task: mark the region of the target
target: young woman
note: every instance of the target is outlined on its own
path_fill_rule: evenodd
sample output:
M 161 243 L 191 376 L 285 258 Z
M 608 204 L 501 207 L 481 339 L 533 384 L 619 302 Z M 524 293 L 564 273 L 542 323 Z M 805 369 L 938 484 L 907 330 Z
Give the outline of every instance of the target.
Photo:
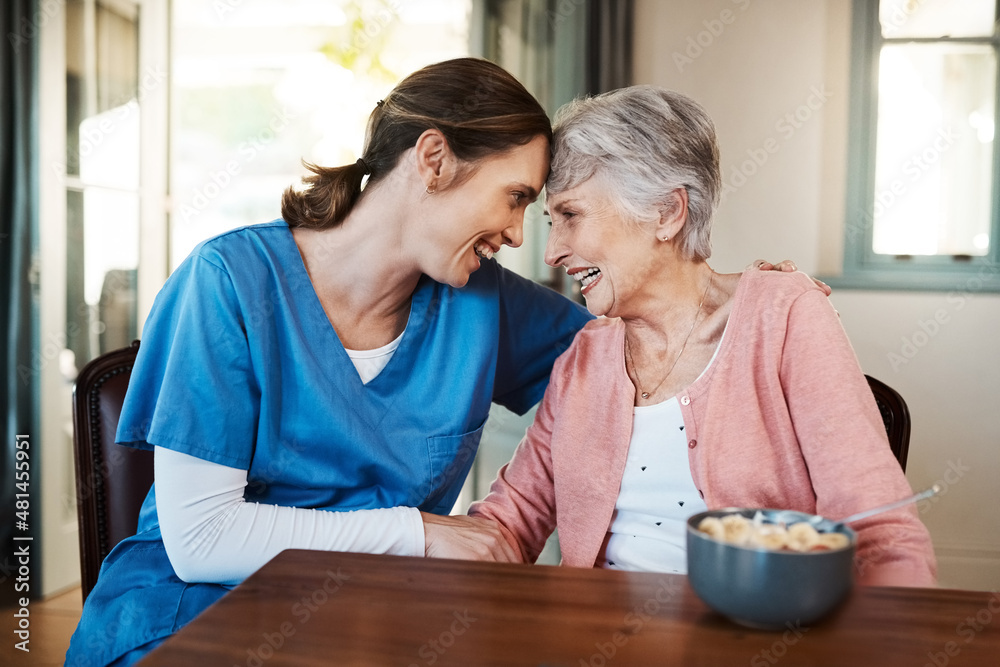
M 340 168 L 311 167 L 305 191 L 284 193 L 283 220 L 234 230 L 200 244 L 167 281 L 150 312 L 118 429 L 119 443 L 155 451 L 155 481 L 143 508 L 138 534 L 117 546 L 105 561 L 67 654 L 67 665 L 132 664 L 284 548 L 301 548 L 510 560 L 518 556 L 489 521 L 448 516 L 474 457 L 491 401 L 522 413 L 541 399 L 553 362 L 591 316 L 566 298 L 501 268 L 491 257 L 504 245 L 520 245 L 525 207 L 537 197 L 548 174 L 550 122 L 537 101 L 506 71 L 482 59 L 458 59 L 429 66 L 404 79 L 371 113 L 362 159 Z

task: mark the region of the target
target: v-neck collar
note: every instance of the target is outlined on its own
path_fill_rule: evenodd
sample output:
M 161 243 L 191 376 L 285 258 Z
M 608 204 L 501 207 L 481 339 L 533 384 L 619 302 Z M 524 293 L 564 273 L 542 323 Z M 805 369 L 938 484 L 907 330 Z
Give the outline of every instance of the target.
M 378 414 L 368 411 L 377 423 L 400 394 L 398 390 L 406 381 L 406 376 L 413 370 L 406 367 L 406 359 L 410 358 L 427 326 L 419 326 L 419 320 L 428 317 L 427 304 L 433 289 L 433 282 L 426 276 L 421 276 L 411 296 L 410 309 L 401 339 L 393 357 L 377 376 L 366 384 L 362 380 L 324 309 L 307 270 L 291 229 L 286 226 L 287 234 L 285 238 L 289 255 L 288 263 L 292 271 L 299 275 L 295 282 L 309 285 L 309 294 L 300 297 L 308 303 L 303 306 L 303 314 L 311 320 L 312 328 L 323 332 L 318 346 L 327 353 L 317 355 L 330 381 L 342 393 L 349 404 L 355 404 L 359 396 L 364 396 L 379 404 Z

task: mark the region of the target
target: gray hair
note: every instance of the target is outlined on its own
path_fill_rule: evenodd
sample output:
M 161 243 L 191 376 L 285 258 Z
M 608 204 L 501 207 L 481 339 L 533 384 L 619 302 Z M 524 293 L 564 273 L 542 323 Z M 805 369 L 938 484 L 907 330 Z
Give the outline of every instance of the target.
M 714 124 L 702 106 L 685 95 L 654 86 L 642 85 L 619 89 L 593 97 L 574 100 L 560 109 L 555 118 L 551 171 L 546 186 L 549 194 L 556 194 L 575 187 L 594 176 L 601 178 L 614 205 L 625 219 L 637 222 L 652 222 L 671 210 L 674 200 L 668 194 L 683 187 L 688 193 L 688 219 L 675 239 L 683 257 L 705 259 L 711 255 L 710 226 L 721 192 L 720 162 Z

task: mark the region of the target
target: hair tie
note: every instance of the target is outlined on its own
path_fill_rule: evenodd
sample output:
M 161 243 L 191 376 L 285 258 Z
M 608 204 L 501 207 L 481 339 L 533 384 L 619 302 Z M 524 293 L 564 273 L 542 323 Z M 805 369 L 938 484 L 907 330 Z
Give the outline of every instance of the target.
M 373 173 L 371 169 L 364 159 L 360 158 L 356 161 L 356 165 L 360 166 L 366 175 Z

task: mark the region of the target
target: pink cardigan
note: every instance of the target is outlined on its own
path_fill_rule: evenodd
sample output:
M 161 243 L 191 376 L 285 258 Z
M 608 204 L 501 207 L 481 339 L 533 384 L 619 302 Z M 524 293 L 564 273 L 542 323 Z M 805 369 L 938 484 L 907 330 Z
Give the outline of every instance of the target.
M 911 489 L 890 450 L 880 414 L 839 319 L 825 295 L 803 274 L 748 271 L 739 281 L 726 331 L 714 361 L 700 378 L 679 395 L 689 445 L 689 463 L 694 482 L 710 509 L 733 507 L 786 508 L 838 518 L 910 495 Z M 614 512 L 631 436 L 634 390 L 623 363 L 624 324 L 616 318 L 589 322 L 554 366 L 550 383 L 536 416 L 510 463 L 501 469 L 488 497 L 470 507 L 469 514 L 495 520 L 526 561 L 533 562 L 557 526 L 564 565 L 593 568 Z M 855 569 L 861 584 L 933 586 L 936 566 L 929 534 L 911 505 L 852 524 L 860 536 Z

